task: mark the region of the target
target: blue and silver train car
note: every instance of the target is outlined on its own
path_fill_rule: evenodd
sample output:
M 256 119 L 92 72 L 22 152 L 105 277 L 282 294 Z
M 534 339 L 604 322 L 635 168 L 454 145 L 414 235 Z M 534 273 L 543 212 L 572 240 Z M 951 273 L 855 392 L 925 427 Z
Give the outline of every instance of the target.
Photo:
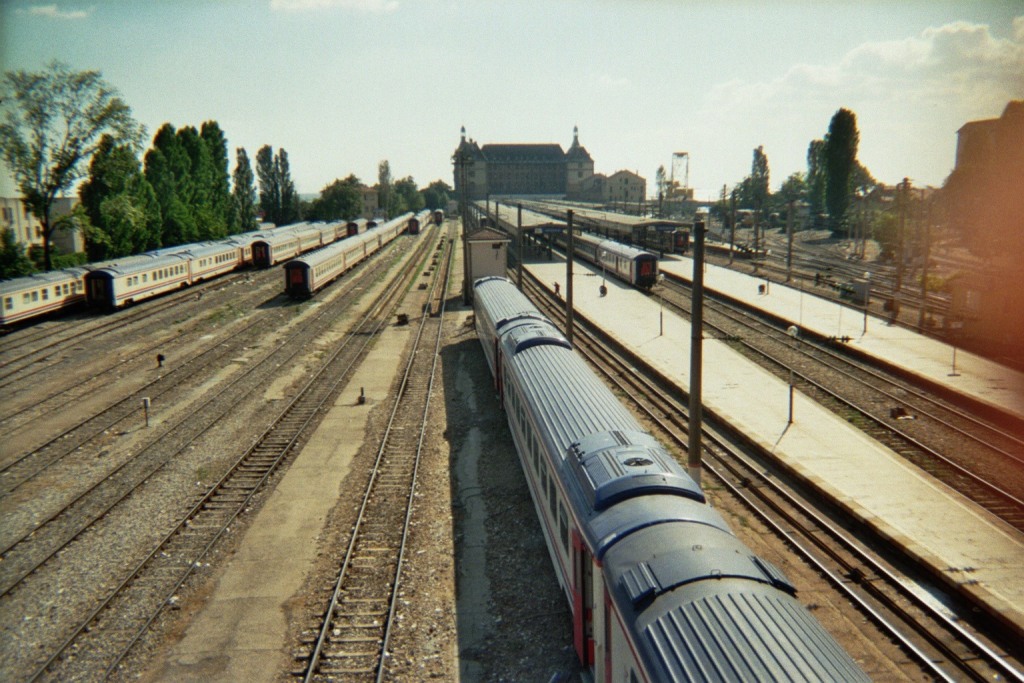
M 592 235 L 579 233 L 574 235 L 574 252 L 577 256 L 594 265 L 605 270 L 608 274 L 641 289 L 649 289 L 657 283 L 658 273 L 658 261 L 657 256 L 647 251 L 615 241 Z M 560 245 L 565 246 L 565 234 L 559 234 L 555 239 Z
M 506 278 L 490 277 L 474 283 L 475 323 L 498 389 L 556 573 L 572 612 L 574 648 L 586 672 L 596 681 L 682 681 L 705 680 L 868 681 L 850 657 L 794 597 L 795 589 L 780 571 L 738 541 L 719 514 L 707 505 L 702 490 L 672 456 L 642 427 L 572 349 L 564 336 Z

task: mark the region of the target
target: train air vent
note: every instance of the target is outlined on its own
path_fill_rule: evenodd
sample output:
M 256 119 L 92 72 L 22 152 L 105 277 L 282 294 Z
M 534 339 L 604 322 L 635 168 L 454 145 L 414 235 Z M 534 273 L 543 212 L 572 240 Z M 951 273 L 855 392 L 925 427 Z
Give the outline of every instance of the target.
M 647 467 L 655 463 L 651 460 L 646 458 L 640 457 L 632 457 L 622 462 L 625 465 L 631 467 Z

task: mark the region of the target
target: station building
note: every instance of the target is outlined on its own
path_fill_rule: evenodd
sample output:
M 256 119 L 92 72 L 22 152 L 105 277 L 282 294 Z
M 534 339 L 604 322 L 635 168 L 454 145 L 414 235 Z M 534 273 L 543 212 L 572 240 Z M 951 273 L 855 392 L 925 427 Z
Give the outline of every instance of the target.
M 559 197 L 574 200 L 604 202 L 630 202 L 643 201 L 646 193 L 646 181 L 637 174 L 626 171 L 620 171 L 609 177 L 594 172 L 594 161 L 585 147 L 580 144 L 578 128 L 574 128 L 572 144 L 567 151 L 556 143 L 534 144 L 481 144 L 467 138 L 464 126 L 461 131 L 461 140 L 453 155 L 455 189 L 458 194 L 465 188 L 468 200 L 484 199 L 488 197 L 525 195 Z

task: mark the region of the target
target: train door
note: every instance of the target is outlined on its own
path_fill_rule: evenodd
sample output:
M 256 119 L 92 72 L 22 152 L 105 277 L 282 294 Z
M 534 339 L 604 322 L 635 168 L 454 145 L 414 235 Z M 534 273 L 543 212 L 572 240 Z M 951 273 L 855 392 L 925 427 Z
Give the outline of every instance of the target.
M 593 560 L 578 530 L 573 529 L 572 534 L 573 558 L 573 577 L 572 581 L 574 646 L 580 661 L 586 670 L 594 671 L 594 643 L 593 620 L 594 615 L 593 602 Z
M 111 278 L 98 275 L 87 279 L 87 301 L 89 305 L 103 307 L 113 307 L 113 282 Z

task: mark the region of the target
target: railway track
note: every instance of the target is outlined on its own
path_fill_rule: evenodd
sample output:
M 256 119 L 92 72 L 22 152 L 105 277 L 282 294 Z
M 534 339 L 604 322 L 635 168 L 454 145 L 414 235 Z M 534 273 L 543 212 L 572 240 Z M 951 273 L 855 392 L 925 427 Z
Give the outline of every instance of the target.
M 1011 634 L 1004 635 L 1008 642 L 994 643 L 989 637 L 1005 633 L 999 626 L 988 622 L 957 596 L 946 594 L 940 586 L 930 583 L 900 551 L 879 538 L 871 549 L 847 529 L 856 529 L 863 537 L 863 530 L 850 521 L 837 522 L 843 514 L 831 506 L 820 492 L 807 488 L 763 454 L 749 453 L 723 427 L 704 423 L 702 456 L 705 475 L 741 502 L 812 567 L 825 576 L 831 586 L 920 666 L 922 673 L 936 680 L 1024 680 L 1020 659 L 1024 653 Z M 678 388 L 646 367 L 643 362 L 578 322 L 574 345 L 603 376 L 630 400 L 672 452 L 683 453 L 687 449 L 687 411 Z M 533 282 L 531 296 L 552 319 L 564 322 L 560 302 L 553 304 Z
M 0 373 L 0 390 L 16 384 L 21 384 L 63 360 L 70 349 L 87 346 L 90 342 L 114 331 L 130 333 L 133 325 L 146 324 L 166 312 L 178 310 L 182 303 L 201 296 L 222 292 L 251 276 L 253 271 L 238 271 L 216 279 L 206 281 L 193 286 L 123 310 L 107 314 L 97 314 L 61 325 L 48 321 L 34 327 L 12 332 L 0 339 L 0 358 L 3 369 Z M 155 347 L 143 350 L 140 355 L 152 355 Z
M 1024 439 L 1010 431 L 973 415 L 969 407 L 962 407 L 940 399 L 907 380 L 845 354 L 839 346 L 807 338 L 794 340 L 782 326 L 725 301 L 705 298 L 705 325 L 740 351 L 786 380 L 791 370 L 795 387 L 856 425 L 918 467 L 979 503 L 1017 528 L 1024 531 L 1024 483 L 1016 474 L 1024 465 Z M 665 297 L 663 302 L 689 316 L 689 288 L 679 284 L 678 293 Z
M 444 244 L 443 264 L 433 280 L 433 289 L 418 328 L 363 497 L 349 543 L 344 553 L 328 604 L 317 625 L 304 631 L 304 648 L 295 656 L 299 665 L 292 674 L 304 681 L 381 681 L 387 669 L 391 628 L 395 618 L 401 574 L 416 488 L 417 472 L 428 425 L 431 396 L 435 380 L 444 320 L 444 308 L 452 249 L 449 241 Z M 440 303 L 436 315 L 432 312 L 434 303 Z
M 173 596 L 194 571 L 267 479 L 289 461 L 292 449 L 313 424 L 320 406 L 346 377 L 388 317 L 392 304 L 414 276 L 416 258 L 410 260 L 388 290 L 371 307 L 371 313 L 321 362 L 313 376 L 278 415 L 269 429 L 233 463 L 214 485 L 208 487 L 160 533 L 160 541 L 137 556 L 124 558 L 124 573 L 100 587 L 91 587 L 98 595 L 88 611 L 67 616 L 44 661 L 34 667 L 30 680 L 62 680 L 75 676 L 91 678 L 110 674 L 161 611 L 173 602 Z M 133 496 L 144 495 L 141 488 L 178 455 L 186 450 L 244 395 L 267 383 L 267 372 L 273 372 L 295 354 L 307 350 L 310 339 L 334 326 L 352 297 L 337 296 L 327 305 L 318 306 L 312 318 L 288 335 L 256 366 L 265 370 L 249 376 L 249 382 L 231 382 L 233 394 L 222 393 L 217 402 L 207 401 L 193 412 L 192 420 L 201 424 L 167 432 L 174 446 L 141 459 L 124 482 L 105 485 L 106 490 L 86 496 L 94 499 L 89 510 L 63 512 L 68 524 L 44 547 L 34 542 L 42 536 L 38 531 L 26 540 L 24 556 L 34 556 L 36 566 L 6 591 L 18 595 L 21 583 L 56 556 L 55 546 L 70 547 L 99 520 Z M 420 259 L 428 241 L 419 241 Z

